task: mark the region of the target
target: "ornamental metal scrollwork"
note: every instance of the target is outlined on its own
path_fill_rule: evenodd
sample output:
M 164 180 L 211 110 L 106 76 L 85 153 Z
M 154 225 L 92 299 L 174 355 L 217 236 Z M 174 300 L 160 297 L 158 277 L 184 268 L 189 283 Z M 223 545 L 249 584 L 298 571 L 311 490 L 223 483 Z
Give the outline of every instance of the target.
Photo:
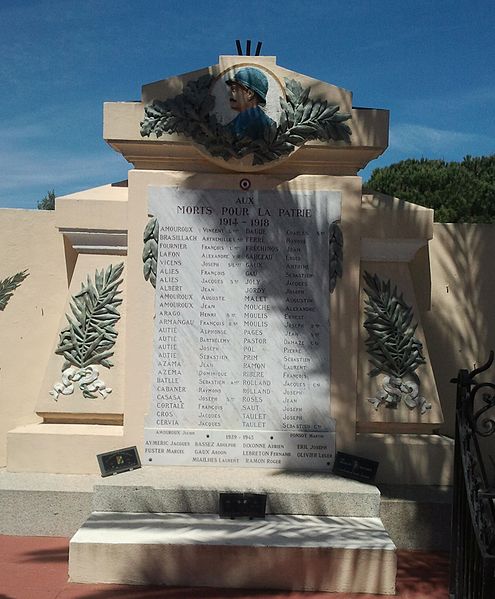
M 143 240 L 144 244 L 142 256 L 143 264 L 143 272 L 145 280 L 149 280 L 152 286 L 156 289 L 156 280 L 158 256 L 159 230 L 159 222 L 157 218 L 153 217 L 148 221 L 143 234 Z
M 402 401 L 410 410 L 417 409 L 424 415 L 432 406 L 420 393 L 420 383 L 415 371 L 421 365 L 426 363 L 422 351 L 422 344 L 414 335 L 418 323 L 412 325 L 413 315 L 412 307 L 404 301 L 402 292 L 399 296 L 396 286 L 392 289 L 390 280 L 382 281 L 378 276 L 365 272 L 364 278 L 367 285 L 364 289 L 367 296 L 364 309 L 366 317 L 364 324 L 368 334 L 366 344 L 369 360 L 373 367 L 368 376 L 373 377 L 383 373 L 382 387 L 374 397 L 368 399 L 377 410 L 383 403 L 388 408 L 396 409 Z
M 255 138 L 245 135 L 241 136 L 229 126 L 221 123 L 213 112 L 215 105 L 215 97 L 209 92 L 216 79 L 210 75 L 204 75 L 196 80 L 190 81 L 185 85 L 181 94 L 163 101 L 154 100 L 144 108 L 145 116 L 140 125 L 141 136 L 148 137 L 153 133 L 159 138 L 165 133 L 176 133 L 190 138 L 196 143 L 204 147 L 211 156 L 221 158 L 226 161 L 252 155 L 252 165 L 262 165 L 290 154 L 298 147 L 311 140 L 350 142 L 351 128 L 344 122 L 352 118 L 350 114 L 341 112 L 338 105 L 329 104 L 326 100 L 310 98 L 311 88 L 302 86 L 297 80 L 285 78 L 285 90 L 286 98 L 280 97 L 281 114 L 279 124 L 268 118 L 262 134 L 256 134 Z M 254 71 L 260 70 L 249 67 Z
M 20 285 L 29 275 L 28 269 L 23 271 L 19 272 L 12 276 L 6 278 L 0 282 L 0 311 L 4 311 L 14 292 Z
M 490 382 L 476 383 L 475 377 L 489 369 L 495 357 L 492 351 L 488 360 L 485 364 L 470 372 L 466 370 L 460 370 L 457 378 L 450 381 L 457 383 L 458 395 L 456 411 L 457 415 L 457 429 L 460 448 L 459 454 L 463 469 L 463 475 L 467 499 L 470 504 L 470 513 L 475 527 L 475 531 L 482 548 L 488 554 L 495 555 L 495 538 L 493 534 L 495 527 L 495 516 L 493 502 L 495 495 L 494 491 L 490 490 L 478 437 L 488 437 L 495 434 L 495 417 L 487 417 L 487 412 L 495 407 L 495 384 Z M 478 410 L 475 405 L 479 405 L 480 399 L 483 405 Z
M 481 393 L 481 400 L 484 404 L 482 407 L 471 415 L 473 428 L 480 437 L 488 437 L 495 433 L 495 421 L 494 417 L 487 417 L 487 413 L 493 408 L 495 408 L 495 383 L 481 383 L 474 386 L 472 390 L 473 404 L 474 402 L 474 397 L 482 390 L 490 389 L 491 393 L 486 392 Z
M 59 344 L 54 353 L 64 356 L 65 360 L 62 369 L 62 381 L 55 383 L 50 393 L 56 401 L 60 395 L 70 395 L 78 385 L 84 397 L 88 399 L 95 399 L 100 395 L 104 398 L 113 391 L 99 377 L 98 365 L 108 368 L 114 366 L 110 360 L 114 353 L 114 346 L 118 335 L 115 326 L 120 318 L 118 308 L 122 302 L 119 287 L 122 281 L 123 263 L 116 265 L 110 265 L 107 270 L 95 271 L 94 282 L 88 276 L 86 284 L 82 283 L 80 292 L 73 296 L 70 305 L 72 315 L 66 315 L 69 325 L 60 332 Z

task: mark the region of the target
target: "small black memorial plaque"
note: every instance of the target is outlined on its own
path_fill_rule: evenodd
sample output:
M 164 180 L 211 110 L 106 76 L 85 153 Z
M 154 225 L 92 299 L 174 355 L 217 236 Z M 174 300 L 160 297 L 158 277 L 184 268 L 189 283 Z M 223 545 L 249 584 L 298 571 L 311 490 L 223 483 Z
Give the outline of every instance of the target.
M 219 516 L 222 518 L 229 518 L 233 519 L 239 517 L 248 517 L 249 519 L 258 518 L 265 518 L 266 502 L 267 494 L 247 493 L 225 492 L 220 494 L 219 499 Z
M 96 455 L 97 457 L 102 477 L 111 476 L 109 475 L 117 474 L 135 469 L 140 468 L 141 464 L 136 446 L 126 448 Z
M 366 483 L 373 483 L 380 462 L 341 452 L 337 452 L 333 469 L 333 473 L 340 476 L 357 480 L 358 481 Z

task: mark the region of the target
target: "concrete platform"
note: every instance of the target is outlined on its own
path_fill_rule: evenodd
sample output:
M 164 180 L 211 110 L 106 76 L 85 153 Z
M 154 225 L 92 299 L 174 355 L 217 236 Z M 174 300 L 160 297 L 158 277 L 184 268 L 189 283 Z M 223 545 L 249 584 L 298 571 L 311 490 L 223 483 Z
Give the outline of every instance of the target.
M 330 594 L 322 592 L 216 589 L 201 587 L 178 587 L 95 584 L 91 585 L 67 582 L 67 564 L 69 549 L 69 539 L 57 537 L 0 536 L 0 593 L 9 598 L 64 599 L 161 599 L 331 599 L 375 599 L 376 595 L 358 593 Z M 449 563 L 448 554 L 399 550 L 397 554 L 398 566 L 396 585 L 396 599 L 444 599 L 448 597 L 448 583 Z
M 425 549 L 437 551 L 450 551 L 451 543 L 452 487 L 401 486 L 380 485 L 381 496 L 380 517 L 386 529 L 389 533 L 397 547 L 412 550 Z
M 178 467 L 146 467 L 129 473 L 105 479 L 94 486 L 93 511 L 136 512 L 153 512 L 218 513 L 218 493 L 222 491 L 261 492 L 268 494 L 267 513 L 367 517 L 379 517 L 380 493 L 376 487 L 326 473 L 314 472 L 292 472 L 276 470 L 224 468 Z
M 13 535 L 54 536 L 72 536 L 86 519 L 92 510 L 93 487 L 101 478 L 96 475 L 78 475 L 35 473 L 13 473 L 0 469 L 0 534 Z
M 267 492 L 268 496 L 267 513 L 375 517 L 379 516 L 380 494 L 376 487 L 322 473 L 304 473 L 249 469 L 206 469 L 191 467 L 158 467 L 152 466 L 106 478 L 96 475 L 85 475 L 9 472 L 4 469 L 0 470 L 0 534 L 23 535 L 72 536 L 92 511 L 218 513 L 218 491 Z
M 315 516 L 269 516 L 264 520 L 223 520 L 214 515 L 120 513 L 94 512 L 70 541 L 69 574 L 71 582 L 96 583 L 153 584 L 231 588 L 251 588 L 389 594 L 395 594 L 396 560 L 395 548 L 379 518 L 354 518 Z
M 38 423 L 18 427 L 8 432 L 7 437 L 7 466 L 11 472 L 56 472 L 70 474 L 83 474 L 100 472 L 95 455 L 123 447 L 123 426 L 116 425 L 80 424 L 60 424 Z M 77 456 L 77 459 L 69 460 L 67 456 Z
M 72 536 L 93 511 L 174 512 L 217 513 L 218 490 L 244 491 L 264 491 L 269 493 L 268 513 L 374 517 L 379 516 L 397 547 L 411 549 L 434 550 L 449 549 L 451 488 L 415 486 L 382 488 L 382 497 L 376 487 L 320 473 L 301 473 L 247 469 L 239 470 L 185 468 L 173 467 L 146 467 L 107 478 L 96 475 L 47 474 L 39 473 L 14 473 L 0 468 L 0 535 Z

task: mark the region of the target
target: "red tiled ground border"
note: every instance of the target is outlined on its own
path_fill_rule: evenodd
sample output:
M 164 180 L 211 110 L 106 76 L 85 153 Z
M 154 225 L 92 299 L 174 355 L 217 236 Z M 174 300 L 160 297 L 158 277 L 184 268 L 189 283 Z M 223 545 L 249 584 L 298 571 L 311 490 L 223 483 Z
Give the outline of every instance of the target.
M 57 537 L 21 537 L 0 535 L 0 599 L 112 599 L 116 597 L 123 599 L 139 598 L 160 599 L 329 599 L 333 597 L 343 599 L 369 599 L 377 595 L 357 594 L 309 593 L 277 591 L 258 591 L 223 589 L 153 587 L 134 587 L 119 585 L 82 585 L 67 582 L 68 539 Z M 397 599 L 448 599 L 448 555 L 443 552 L 398 551 Z

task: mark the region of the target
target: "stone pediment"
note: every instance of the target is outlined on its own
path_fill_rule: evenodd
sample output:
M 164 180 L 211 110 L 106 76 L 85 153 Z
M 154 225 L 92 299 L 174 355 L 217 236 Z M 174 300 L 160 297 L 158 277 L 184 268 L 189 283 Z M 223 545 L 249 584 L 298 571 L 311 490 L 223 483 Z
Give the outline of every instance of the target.
M 278 66 L 275 57 L 221 56 L 218 64 L 200 70 L 144 85 L 140 102 L 106 104 L 104 136 L 108 143 L 138 168 L 150 168 L 192 170 L 228 170 L 240 172 L 285 170 L 284 163 L 292 163 L 303 162 L 302 172 L 337 172 L 353 174 L 370 160 L 383 152 L 388 142 L 388 111 L 352 108 L 352 92 Z

